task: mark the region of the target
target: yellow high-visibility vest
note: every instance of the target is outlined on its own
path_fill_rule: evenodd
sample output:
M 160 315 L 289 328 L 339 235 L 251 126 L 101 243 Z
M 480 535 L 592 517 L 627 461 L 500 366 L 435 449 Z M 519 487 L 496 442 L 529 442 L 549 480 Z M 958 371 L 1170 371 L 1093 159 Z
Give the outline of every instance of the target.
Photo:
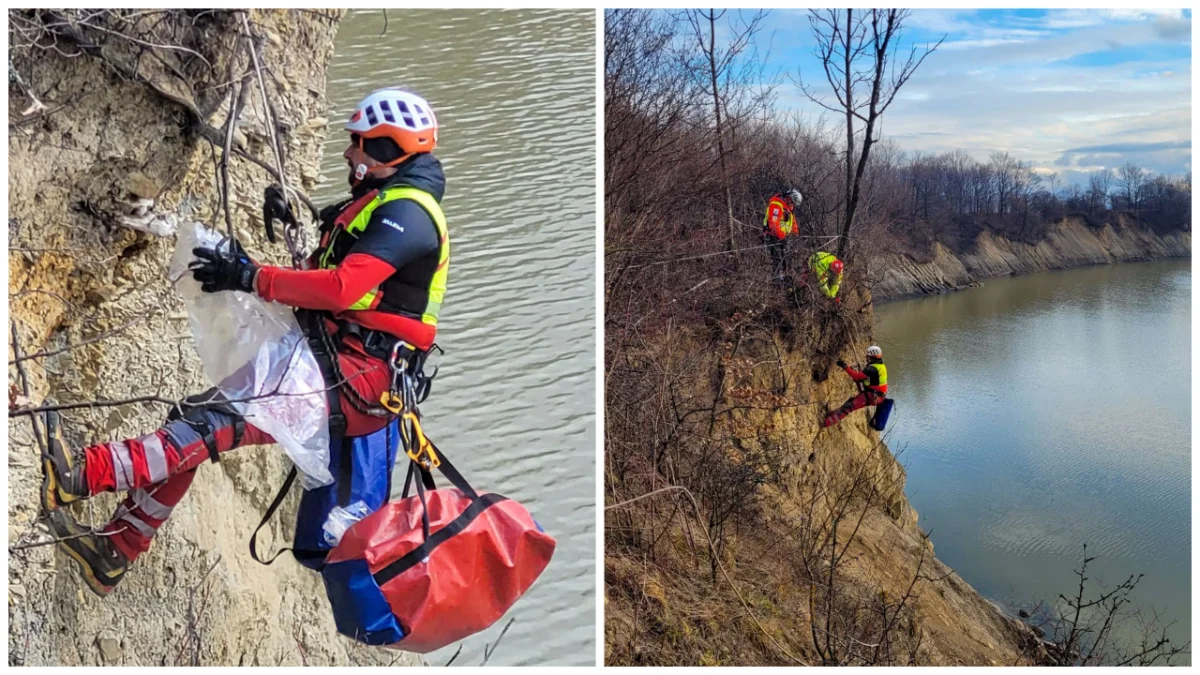
M 375 209 L 386 203 L 401 199 L 413 200 L 427 212 L 435 224 L 439 237 L 439 251 L 438 264 L 428 289 L 428 301 L 421 318 L 422 323 L 436 326 L 447 286 L 450 246 L 447 226 L 443 211 L 435 197 L 426 191 L 410 186 L 397 186 L 382 190 L 360 210 L 344 228 L 346 234 L 357 235 L 365 230 Z M 378 301 L 379 289 L 375 288 L 365 294 L 347 309 L 354 310 L 372 310 Z M 321 268 L 328 269 L 336 266 L 332 259 L 338 234 L 336 230 L 331 235 L 327 246 L 318 259 Z

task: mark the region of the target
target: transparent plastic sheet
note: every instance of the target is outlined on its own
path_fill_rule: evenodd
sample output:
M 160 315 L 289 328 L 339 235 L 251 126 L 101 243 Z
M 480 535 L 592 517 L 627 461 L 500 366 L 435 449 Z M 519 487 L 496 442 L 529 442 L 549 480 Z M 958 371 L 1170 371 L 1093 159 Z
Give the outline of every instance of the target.
M 191 251 L 197 246 L 216 247 L 224 235 L 192 221 L 180 225 L 170 277 L 184 277 L 175 285 L 187 306 L 192 335 L 206 374 L 249 423 L 273 436 L 298 469 L 303 488 L 311 489 L 333 483 L 329 467 L 329 437 L 324 378 L 291 308 L 237 291 L 204 293 L 186 270 L 195 258 Z

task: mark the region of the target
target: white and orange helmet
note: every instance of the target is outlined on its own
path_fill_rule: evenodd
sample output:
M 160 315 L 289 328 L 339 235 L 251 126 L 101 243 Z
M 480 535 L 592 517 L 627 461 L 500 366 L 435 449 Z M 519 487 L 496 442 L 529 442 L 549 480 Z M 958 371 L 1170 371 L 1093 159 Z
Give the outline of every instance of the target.
M 437 144 L 438 124 L 432 108 L 425 99 L 407 90 L 393 87 L 376 90 L 364 98 L 356 107 L 345 126 L 346 130 L 356 137 L 360 147 L 365 139 L 388 138 L 395 142 L 402 152 L 400 157 L 386 163 L 385 166 L 394 166 L 413 154 L 433 151 Z

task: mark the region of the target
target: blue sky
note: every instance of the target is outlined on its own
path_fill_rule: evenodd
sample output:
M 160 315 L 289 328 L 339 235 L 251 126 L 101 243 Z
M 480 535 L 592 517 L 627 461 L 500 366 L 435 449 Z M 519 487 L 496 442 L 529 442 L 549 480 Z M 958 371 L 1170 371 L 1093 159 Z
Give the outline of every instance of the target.
M 939 152 L 961 148 L 981 161 L 994 151 L 1006 151 L 1045 172 L 1056 172 L 1069 182 L 1078 182 L 1087 172 L 1132 161 L 1158 173 L 1181 174 L 1191 170 L 1191 10 L 1118 10 L 1112 9 L 988 10 L 913 9 L 907 24 L 904 41 L 922 44 L 947 36 L 941 47 L 925 61 L 884 116 L 884 134 L 906 151 Z M 818 59 L 812 54 L 814 45 L 806 10 L 772 10 L 755 47 L 765 62 L 768 77 L 780 83 L 776 106 L 818 116 L 823 111 L 810 102 L 785 75 L 797 72 L 823 96 L 830 92 Z

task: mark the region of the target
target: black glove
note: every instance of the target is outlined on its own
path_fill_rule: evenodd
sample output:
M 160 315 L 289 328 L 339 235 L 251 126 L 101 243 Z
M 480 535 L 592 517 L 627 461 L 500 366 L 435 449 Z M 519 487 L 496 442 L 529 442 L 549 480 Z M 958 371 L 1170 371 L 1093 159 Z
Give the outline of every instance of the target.
M 210 248 L 199 247 L 193 249 L 193 254 L 200 259 L 191 266 L 194 279 L 202 284 L 201 290 L 208 293 L 229 290 L 233 290 L 254 293 L 254 281 L 258 268 L 235 241 L 235 249 L 233 253 L 219 252 Z
M 842 368 L 846 368 L 847 364 L 843 361 L 845 360 L 838 360 L 837 362 L 836 360 L 836 365 Z
M 295 222 L 294 216 L 281 188 L 273 184 L 264 190 L 263 219 L 268 239 L 273 244 L 276 240 L 274 226 L 274 220 L 279 220 L 286 225 Z

